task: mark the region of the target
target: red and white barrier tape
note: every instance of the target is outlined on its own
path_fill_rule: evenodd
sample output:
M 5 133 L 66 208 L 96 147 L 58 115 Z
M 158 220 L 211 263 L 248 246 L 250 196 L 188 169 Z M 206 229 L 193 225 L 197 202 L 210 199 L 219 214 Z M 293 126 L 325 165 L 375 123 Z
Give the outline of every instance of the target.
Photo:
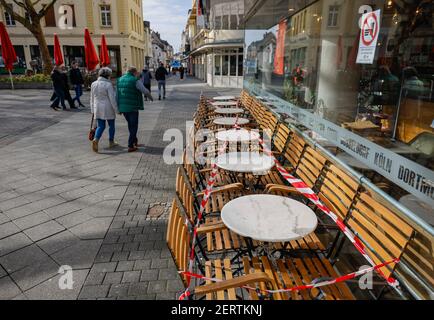
M 335 284 L 340 283 L 357 278 L 358 277 L 380 269 L 388 265 L 395 263 L 399 263 L 399 259 L 393 259 L 393 260 L 354 272 L 335 278 L 319 282 L 312 282 L 309 284 L 284 289 L 274 290 L 268 290 L 260 289 L 248 286 L 241 286 L 241 288 L 254 291 L 259 291 L 263 293 L 273 294 L 278 293 L 282 293 L 298 291 L 316 288 Z M 206 277 L 199 274 L 182 271 L 178 273 L 186 276 L 208 281 L 219 283 L 225 280 L 214 278 Z M 189 291 L 189 295 L 193 294 Z
M 337 224 L 340 229 L 346 236 L 356 248 L 373 267 L 375 267 L 375 263 L 369 255 L 368 255 L 362 242 L 349 228 L 347 228 L 342 219 L 339 217 L 323 204 L 319 198 L 312 189 L 307 186 L 305 182 L 291 175 L 280 163 L 274 156 L 272 152 L 265 146 L 264 141 L 260 138 L 260 143 L 263 148 L 263 152 L 274 159 L 276 167 L 279 172 L 288 182 L 291 185 L 298 191 L 306 197 L 322 211 L 326 214 Z M 399 285 L 399 282 L 395 279 L 391 277 L 386 277 L 384 273 L 379 269 L 375 270 L 386 280 L 389 285 L 396 287 Z
M 192 243 L 190 251 L 189 266 L 189 274 L 192 274 L 193 272 L 195 254 L 195 250 L 197 235 L 197 230 L 199 227 L 202 220 L 205 209 L 211 194 L 213 188 L 215 183 L 215 179 L 218 173 L 218 168 L 215 162 L 212 162 L 211 167 L 211 173 L 201 202 L 200 209 L 198 214 L 196 223 L 194 227 Z M 187 275 L 187 283 L 188 285 L 186 290 L 179 298 L 179 300 L 183 300 L 189 297 L 190 295 L 191 277 Z M 228 144 L 226 141 L 222 148 L 218 152 L 219 155 L 225 151 Z M 234 127 L 238 127 L 238 116 L 237 116 Z

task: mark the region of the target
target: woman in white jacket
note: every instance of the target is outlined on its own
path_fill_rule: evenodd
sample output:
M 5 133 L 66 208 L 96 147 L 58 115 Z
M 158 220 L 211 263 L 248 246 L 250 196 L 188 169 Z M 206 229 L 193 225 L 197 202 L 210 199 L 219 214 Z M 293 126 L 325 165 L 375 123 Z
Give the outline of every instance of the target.
M 106 122 L 108 122 L 109 128 L 109 147 L 112 148 L 118 145 L 114 140 L 115 134 L 115 123 L 116 115 L 118 112 L 118 108 L 116 100 L 115 93 L 110 77 L 112 73 L 112 70 L 108 68 L 103 68 L 99 70 L 99 79 L 93 83 L 92 82 L 90 104 L 92 113 L 97 122 L 97 127 L 95 135 L 95 138 L 92 143 L 92 147 L 93 151 L 98 152 L 98 145 L 106 126 Z

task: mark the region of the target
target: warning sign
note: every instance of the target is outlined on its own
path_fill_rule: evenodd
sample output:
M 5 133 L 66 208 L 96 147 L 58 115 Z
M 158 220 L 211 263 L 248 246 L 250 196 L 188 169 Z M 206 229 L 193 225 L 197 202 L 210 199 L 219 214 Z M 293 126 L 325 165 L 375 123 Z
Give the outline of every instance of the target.
M 357 59 L 357 63 L 362 64 L 372 64 L 374 60 L 380 29 L 380 22 L 381 18 L 380 14 L 380 10 L 375 10 L 377 11 L 367 13 L 362 16 L 361 31 L 360 35 L 359 48 Z

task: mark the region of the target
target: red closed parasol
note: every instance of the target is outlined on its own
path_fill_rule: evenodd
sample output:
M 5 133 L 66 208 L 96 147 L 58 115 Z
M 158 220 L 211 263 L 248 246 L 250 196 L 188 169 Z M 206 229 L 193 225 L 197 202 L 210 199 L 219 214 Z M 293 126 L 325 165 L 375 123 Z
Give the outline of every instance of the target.
M 107 45 L 106 39 L 104 34 L 103 33 L 101 41 L 100 54 L 100 62 L 101 66 L 105 67 L 111 64 Z
M 92 71 L 96 68 L 99 63 L 99 61 L 97 53 L 93 43 L 88 29 L 86 27 L 85 32 L 85 58 L 86 64 L 88 71 Z
M 1 21 L 0 24 L 0 40 L 2 56 L 4 63 L 5 67 L 9 72 L 10 77 L 11 81 L 12 89 L 14 89 L 11 70 L 12 72 L 13 68 L 13 64 L 17 61 L 17 56 L 6 29 L 5 25 Z
M 54 34 L 54 54 L 55 64 L 58 66 L 60 66 L 64 64 L 64 57 L 61 48 L 59 40 L 57 34 Z

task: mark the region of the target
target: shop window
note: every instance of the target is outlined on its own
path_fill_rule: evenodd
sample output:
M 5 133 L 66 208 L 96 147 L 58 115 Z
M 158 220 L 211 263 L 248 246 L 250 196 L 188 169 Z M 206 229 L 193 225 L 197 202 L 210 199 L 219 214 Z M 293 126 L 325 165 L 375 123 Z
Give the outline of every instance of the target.
M 101 20 L 101 25 L 105 27 L 110 27 L 112 26 L 111 7 L 110 5 L 102 5 L 100 6 Z
M 223 58 L 222 70 L 222 74 L 223 76 L 227 76 L 229 71 L 229 55 L 224 55 Z
M 243 63 L 244 63 L 243 59 L 243 55 L 239 55 L 238 58 L 238 76 L 241 77 L 243 76 Z
M 339 10 L 340 9 L 339 6 L 335 5 L 333 5 L 329 7 L 328 21 L 327 26 L 330 27 L 336 27 L 338 26 Z
M 223 56 L 217 55 L 215 57 L 215 74 L 216 76 L 220 76 L 221 74 L 221 57 Z
M 237 56 L 235 55 L 231 55 L 230 58 L 230 76 L 237 76 Z

